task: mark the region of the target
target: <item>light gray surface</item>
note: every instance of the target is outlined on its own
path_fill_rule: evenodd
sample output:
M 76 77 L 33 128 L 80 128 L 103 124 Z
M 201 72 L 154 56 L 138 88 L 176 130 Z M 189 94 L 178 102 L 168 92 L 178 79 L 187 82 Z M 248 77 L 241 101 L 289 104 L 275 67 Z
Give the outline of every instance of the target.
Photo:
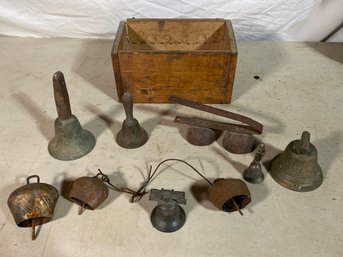
M 267 145 L 266 162 L 286 147 L 287 143 L 300 136 L 303 130 L 309 130 L 319 153 L 319 161 L 324 173 L 324 181 L 320 189 L 307 193 L 298 193 L 282 188 L 267 173 L 264 183 L 257 185 L 248 184 L 253 200 L 241 217 L 237 212 L 230 214 L 218 211 L 207 201 L 197 202 L 192 193 L 206 184 L 191 170 L 182 164 L 170 163 L 171 167 L 163 166 L 165 171 L 151 183 L 148 188 L 165 188 L 186 192 L 187 203 L 185 207 L 187 221 L 182 229 L 172 234 L 165 234 L 153 229 L 148 216 L 155 205 L 146 195 L 139 203 L 129 204 L 129 196 L 110 191 L 110 197 L 96 211 L 86 211 L 79 217 L 77 206 L 60 197 L 53 221 L 42 226 L 36 241 L 31 241 L 29 228 L 17 228 L 6 204 L 9 193 L 23 184 L 28 174 L 39 174 L 42 182 L 51 183 L 59 189 L 63 180 L 96 173 L 98 167 L 109 175 L 113 183 L 137 188 L 147 171 L 148 164 L 154 167 L 164 158 L 181 158 L 188 161 L 210 178 L 225 177 L 241 178 L 241 174 L 253 158 L 253 154 L 235 155 L 227 152 L 216 142 L 210 146 L 198 147 L 189 144 L 184 140 L 185 126 L 172 123 L 175 113 L 199 114 L 184 107 L 169 105 L 135 105 L 134 113 L 150 135 L 150 139 L 143 147 L 133 150 L 122 149 L 115 143 L 114 138 L 124 118 L 124 110 L 115 100 L 114 83 L 110 57 L 111 41 L 31 39 L 0 38 L 0 75 L 1 79 L 0 96 L 0 148 L 1 152 L 0 165 L 1 174 L 0 187 L 0 256 L 51 257 L 130 256 L 343 256 L 343 251 L 341 246 L 343 225 L 342 185 L 343 171 L 342 142 L 343 44 L 316 44 L 296 43 L 238 42 L 239 58 L 232 104 L 219 106 L 251 117 L 265 124 L 263 135 L 259 137 Z M 54 104 L 51 77 L 56 70 L 61 70 L 65 75 L 73 112 L 84 126 L 96 135 L 97 143 L 93 151 L 85 157 L 76 161 L 64 162 L 53 159 L 47 152 L 47 145 L 53 134 L 53 121 L 57 116 Z M 253 75 L 259 75 L 262 80 L 254 80 Z

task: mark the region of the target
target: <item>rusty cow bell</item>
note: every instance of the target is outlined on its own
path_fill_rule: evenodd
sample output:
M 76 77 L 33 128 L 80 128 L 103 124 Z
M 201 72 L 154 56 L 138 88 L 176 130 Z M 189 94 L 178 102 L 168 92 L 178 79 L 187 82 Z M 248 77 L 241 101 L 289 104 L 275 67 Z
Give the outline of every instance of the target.
M 81 214 L 84 209 L 94 210 L 103 202 L 107 199 L 109 192 L 108 188 L 101 179 L 96 176 L 94 177 L 88 177 L 84 176 L 86 177 L 81 177 L 74 181 L 71 188 L 69 195 L 69 199 L 74 202 L 80 205 L 80 209 L 79 214 Z
M 231 212 L 238 211 L 242 215 L 241 209 L 248 205 L 251 201 L 251 197 L 250 192 L 246 184 L 242 180 L 236 179 L 224 179 L 220 178 L 220 179 L 215 180 L 213 184 L 208 188 L 209 199 L 213 205 L 223 211 L 227 212 Z
M 8 206 L 18 227 L 32 227 L 32 240 L 36 240 L 35 226 L 44 224 L 48 222 L 52 219 L 54 211 L 59 195 L 58 190 L 51 185 L 44 183 L 40 183 L 40 179 L 38 175 L 32 175 L 27 178 L 27 184 L 17 189 L 11 193 L 8 199 Z M 30 183 L 31 178 L 36 178 L 38 182 L 34 183 Z

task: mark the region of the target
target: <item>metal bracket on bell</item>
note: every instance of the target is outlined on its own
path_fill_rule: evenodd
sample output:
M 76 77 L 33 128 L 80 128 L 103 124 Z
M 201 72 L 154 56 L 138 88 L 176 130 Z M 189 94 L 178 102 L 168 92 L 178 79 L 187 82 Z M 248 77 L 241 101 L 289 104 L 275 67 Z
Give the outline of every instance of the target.
M 162 232 L 173 232 L 179 230 L 184 224 L 186 219 L 186 215 L 184 209 L 178 204 L 186 204 L 185 192 L 170 190 L 160 189 L 162 190 L 155 189 L 151 189 L 150 192 L 149 200 L 158 202 L 158 204 L 153 210 L 151 214 L 151 221 L 154 227 L 158 230 Z
M 69 195 L 69 199 L 74 202 L 80 206 L 79 212 L 79 216 L 85 209 L 94 210 L 102 203 L 107 199 L 109 192 L 108 188 L 101 179 L 96 176 L 94 177 L 81 177 L 74 181 L 71 188 Z
M 36 240 L 35 226 L 44 224 L 48 222 L 52 219 L 54 211 L 59 195 L 58 190 L 50 184 L 40 183 L 40 179 L 38 175 L 32 175 L 27 178 L 27 185 L 18 188 L 11 193 L 8 199 L 7 203 L 9 208 L 18 227 L 32 227 L 32 240 Z M 36 183 L 30 183 L 30 180 L 34 178 L 38 179 Z
M 68 93 L 65 82 L 64 76 L 62 72 L 58 71 L 53 76 L 53 82 L 54 94 L 58 117 L 55 121 L 54 128 L 55 126 L 55 135 L 49 143 L 48 148 L 50 155 L 59 160 L 74 160 L 82 157 L 89 153 L 94 148 L 96 140 L 92 133 L 82 128 L 80 123 L 76 117 L 72 114 L 70 104 Z

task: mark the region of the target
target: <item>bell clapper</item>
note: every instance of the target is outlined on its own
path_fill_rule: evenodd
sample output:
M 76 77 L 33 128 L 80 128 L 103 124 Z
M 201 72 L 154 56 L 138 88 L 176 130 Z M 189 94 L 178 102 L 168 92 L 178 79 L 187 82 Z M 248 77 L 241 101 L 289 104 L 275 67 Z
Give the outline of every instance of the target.
M 36 239 L 35 226 L 35 219 L 32 219 L 32 240 L 35 240 Z
M 82 203 L 79 208 L 78 216 L 79 215 L 80 215 L 84 212 L 85 208 L 85 203 Z
M 240 214 L 242 217 L 243 215 L 243 213 L 239 207 L 236 202 L 232 197 L 231 200 L 233 203 L 236 209 Z

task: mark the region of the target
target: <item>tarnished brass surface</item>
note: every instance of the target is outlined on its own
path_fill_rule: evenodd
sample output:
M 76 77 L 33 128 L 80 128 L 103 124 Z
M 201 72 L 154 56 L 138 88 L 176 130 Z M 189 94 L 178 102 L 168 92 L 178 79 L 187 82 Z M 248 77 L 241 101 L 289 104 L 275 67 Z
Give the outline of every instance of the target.
M 98 178 L 92 177 L 80 177 L 72 183 L 72 187 L 70 191 L 69 198 L 78 204 L 83 208 L 93 210 L 95 209 L 108 198 L 109 191 L 108 187 Z
M 131 95 L 129 92 L 125 92 L 122 97 L 122 100 L 126 115 L 126 118 L 123 123 L 121 129 L 118 133 L 116 137 L 116 141 L 119 146 L 130 149 L 137 148 L 145 144 L 148 139 L 148 135 L 146 131 L 142 128 L 137 120 L 133 116 L 133 100 Z
M 55 135 L 49 143 L 48 148 L 50 155 L 59 160 L 74 160 L 82 157 L 89 153 L 94 148 L 96 140 L 92 133 L 82 128 L 80 123 L 76 117 L 72 114 L 67 90 L 63 74 L 62 72 L 58 71 L 53 75 L 53 83 L 55 100 L 58 116 L 54 123 L 55 131 Z
M 322 171 L 318 163 L 318 156 L 317 151 L 314 145 L 310 143 L 310 132 L 304 131 L 300 140 L 295 140 L 288 144 L 288 145 L 284 151 L 272 160 L 270 173 L 274 180 L 284 187 L 296 191 L 302 192 L 311 191 L 317 188 L 322 184 L 323 178 Z
M 43 224 L 48 222 L 52 219 L 54 211 L 59 195 L 57 189 L 51 185 L 39 182 L 39 176 L 35 175 L 27 177 L 27 184 L 17 189 L 11 193 L 8 199 L 7 203 L 16 223 L 20 227 L 32 227 Z M 30 179 L 37 178 L 37 183 L 30 183 Z M 33 231 L 33 239 L 35 239 L 34 230 Z
M 245 170 L 243 174 L 244 179 L 249 182 L 255 184 L 261 183 L 264 179 L 264 175 L 262 171 L 261 160 L 265 152 L 265 146 L 262 142 L 257 148 L 254 159 L 250 164 L 248 168 L 246 169 Z
M 213 205 L 222 210 L 226 212 L 231 212 L 238 211 L 248 205 L 251 201 L 251 197 L 250 192 L 246 184 L 242 180 L 236 179 L 218 179 L 208 188 L 209 199 Z

